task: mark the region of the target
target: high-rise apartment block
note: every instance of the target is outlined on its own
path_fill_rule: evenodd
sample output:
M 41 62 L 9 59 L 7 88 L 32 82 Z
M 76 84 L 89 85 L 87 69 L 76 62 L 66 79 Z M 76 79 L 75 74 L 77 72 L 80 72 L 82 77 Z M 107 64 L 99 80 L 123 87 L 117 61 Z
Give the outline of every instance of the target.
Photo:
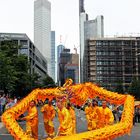
M 34 41 L 35 45 L 47 60 L 48 66 L 48 75 L 51 76 L 52 76 L 51 71 L 51 3 L 47 0 L 35 0 L 34 5 Z
M 87 48 L 87 40 L 91 38 L 99 38 L 104 36 L 104 27 L 103 16 L 97 16 L 97 18 L 93 20 L 88 20 L 88 14 L 85 13 L 84 4 L 84 0 L 79 0 L 79 22 L 80 38 L 80 82 L 84 82 L 86 81 L 85 72 L 86 72 L 85 69 L 86 66 L 85 63 L 86 60 L 84 59 L 88 59 L 85 56 L 85 51 Z
M 86 81 L 95 82 L 106 88 L 111 90 L 115 90 L 120 82 L 126 92 L 131 83 L 134 77 L 140 79 L 140 37 L 120 37 L 112 38 L 114 37 L 111 38 L 97 38 L 89 39 L 88 41 L 88 45 L 87 49 L 85 53 L 85 57 L 87 57 L 87 61 L 85 62 L 87 66 L 86 69 Z

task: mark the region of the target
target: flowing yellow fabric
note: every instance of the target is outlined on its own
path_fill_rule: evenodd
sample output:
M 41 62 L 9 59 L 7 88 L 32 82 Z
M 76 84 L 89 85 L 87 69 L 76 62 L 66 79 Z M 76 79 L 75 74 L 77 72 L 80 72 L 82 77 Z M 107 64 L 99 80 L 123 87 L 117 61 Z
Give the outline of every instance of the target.
M 47 105 L 44 105 L 41 109 L 42 114 L 43 112 L 44 125 L 46 132 L 48 135 L 49 136 L 54 136 L 55 134 L 54 126 L 53 121 L 53 120 L 55 116 L 55 111 L 53 106 L 51 105 L 45 104 Z
M 30 106 L 28 110 L 28 115 L 25 117 L 24 118 L 27 122 L 27 132 L 29 135 L 30 131 L 32 136 L 35 140 L 38 140 L 38 112 L 36 107 L 35 106 L 31 108 Z
M 76 119 L 75 110 L 71 107 L 70 106 L 69 112 L 72 118 L 73 130 L 73 134 L 76 133 Z
M 99 119 L 100 117 L 99 122 L 99 128 L 104 127 L 108 125 L 110 125 L 114 123 L 114 117 L 112 112 L 107 106 L 106 108 L 100 107 L 99 110 L 100 110 Z
M 61 136 L 65 136 L 73 134 L 73 125 L 72 118 L 68 110 L 67 110 L 64 106 L 62 110 L 59 110 L 58 108 L 58 117 L 60 124 L 58 131 L 59 129 L 59 135 Z

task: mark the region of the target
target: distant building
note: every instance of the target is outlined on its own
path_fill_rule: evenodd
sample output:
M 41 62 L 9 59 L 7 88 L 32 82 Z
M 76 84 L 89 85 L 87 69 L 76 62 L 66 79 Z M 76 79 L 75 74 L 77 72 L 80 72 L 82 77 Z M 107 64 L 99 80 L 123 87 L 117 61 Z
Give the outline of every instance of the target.
M 48 64 L 48 75 L 52 77 L 51 70 L 51 3 L 47 0 L 35 0 L 34 3 L 34 41 L 35 45 L 38 49 L 43 55 L 47 60 Z
M 65 83 L 66 79 L 70 78 L 72 79 L 74 83 L 78 83 L 79 81 L 79 55 L 77 54 L 72 54 L 70 53 L 70 49 L 66 49 L 66 48 L 60 53 L 60 57 L 59 70 L 59 74 L 60 84 L 61 86 Z
M 9 40 L 10 42 L 10 40 L 15 42 L 15 44 L 16 42 L 18 46 L 19 45 L 23 46 L 19 49 L 19 54 L 23 54 L 27 55 L 29 61 L 30 67 L 30 72 L 31 74 L 36 73 L 38 73 L 43 79 L 47 74 L 47 60 L 45 58 L 35 46 L 26 34 L 18 33 L 0 33 L 0 41 Z
M 117 87 L 120 82 L 126 92 L 131 83 L 134 77 L 135 78 L 140 79 L 140 37 L 120 37 L 112 38 L 114 37 L 111 38 L 97 38 L 89 39 L 88 41 L 88 45 L 87 50 L 85 53 L 85 57 L 87 58 L 86 65 L 87 65 L 86 70 L 87 75 L 86 76 L 86 81 L 95 82 L 106 88 L 111 90 L 115 90 Z
M 86 77 L 84 76 L 86 75 L 85 70 L 86 65 L 85 64 L 86 59 L 85 55 L 85 51 L 87 48 L 87 40 L 91 38 L 99 38 L 104 36 L 104 21 L 103 16 L 97 16 L 97 18 L 93 20 L 88 20 L 88 14 L 85 13 L 84 6 L 84 0 L 79 0 L 79 23 L 80 39 L 80 82 L 85 82 Z
M 79 83 L 79 54 L 71 54 L 71 61 L 65 65 L 65 80 L 69 78 L 71 78 L 72 79 L 74 83 Z
M 60 55 L 63 50 L 65 47 L 65 46 L 61 44 L 57 46 L 57 56 L 56 54 L 57 58 L 56 62 L 57 66 L 57 69 L 56 67 L 57 71 L 57 77 L 56 75 L 57 79 L 58 80 L 56 80 L 58 85 L 60 85 L 60 80 L 59 69 L 60 59 Z
M 56 60 L 55 55 L 56 51 L 55 40 L 55 31 L 51 31 L 51 71 L 53 80 L 56 81 L 56 73 L 55 75 L 56 67 Z
M 80 14 L 80 13 L 85 12 L 84 5 L 84 0 L 79 0 L 79 16 Z

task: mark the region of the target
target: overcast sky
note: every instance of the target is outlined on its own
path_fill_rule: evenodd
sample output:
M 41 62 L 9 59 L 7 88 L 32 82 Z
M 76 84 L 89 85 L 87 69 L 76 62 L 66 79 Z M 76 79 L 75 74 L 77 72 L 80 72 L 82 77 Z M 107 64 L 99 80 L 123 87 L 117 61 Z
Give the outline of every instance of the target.
M 85 0 L 85 9 L 87 14 L 88 12 L 90 20 L 91 19 L 95 19 L 97 15 L 103 15 L 104 17 L 104 29 L 105 35 L 129 35 L 133 33 L 133 34 L 140 33 L 140 0 Z M 56 30 L 56 45 L 60 44 L 59 43 L 59 36 L 62 35 L 62 42 L 69 48 L 73 48 L 74 45 L 77 46 L 79 45 L 79 13 L 79 8 L 78 6 L 79 0 L 49 0 L 51 1 L 52 13 L 52 22 L 51 20 L 52 30 Z M 33 16 L 34 0 L 0 0 L 0 32 L 9 32 L 22 33 L 26 33 L 33 42 Z

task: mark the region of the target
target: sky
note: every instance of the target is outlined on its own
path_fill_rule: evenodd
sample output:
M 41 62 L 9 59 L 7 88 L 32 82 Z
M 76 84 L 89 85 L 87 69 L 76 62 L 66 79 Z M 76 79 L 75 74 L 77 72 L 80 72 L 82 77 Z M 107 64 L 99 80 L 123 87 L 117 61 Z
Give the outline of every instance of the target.
M 138 35 L 140 36 L 140 0 L 85 0 L 85 9 L 89 16 L 89 19 L 94 19 L 99 15 L 103 15 L 104 17 L 104 32 L 105 36 L 112 36 L 116 35 L 119 36 L 134 35 Z M 62 43 L 68 48 L 74 49 L 74 45 L 79 48 L 79 10 L 78 3 L 79 5 L 79 0 L 49 0 L 51 3 L 51 22 L 52 30 L 56 30 L 56 45 L 60 45 L 60 35 L 62 35 Z M 0 0 L 0 32 L 5 32 L 22 33 L 26 33 L 33 42 L 34 31 L 33 29 L 34 27 L 34 0 Z

